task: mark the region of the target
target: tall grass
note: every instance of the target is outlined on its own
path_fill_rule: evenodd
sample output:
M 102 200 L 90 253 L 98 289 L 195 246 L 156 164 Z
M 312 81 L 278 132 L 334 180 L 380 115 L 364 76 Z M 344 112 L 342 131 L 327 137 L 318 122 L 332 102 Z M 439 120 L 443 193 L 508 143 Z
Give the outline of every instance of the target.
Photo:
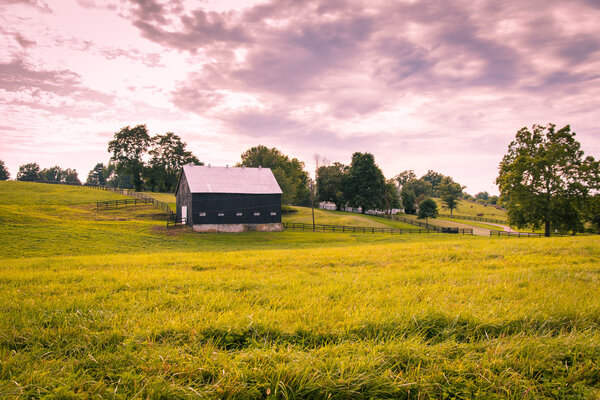
M 393 398 L 420 399 L 460 398 L 563 399 L 598 398 L 600 394 L 600 302 L 596 299 L 600 284 L 600 244 L 597 236 L 515 240 L 431 235 L 426 237 L 408 236 L 315 234 L 203 235 L 157 229 L 151 208 L 119 209 L 98 216 L 88 204 L 58 205 L 47 214 L 37 205 L 9 225 L 21 229 L 1 238 L 0 279 L 0 398 L 123 399 L 260 398 L 309 399 Z M 52 234 L 40 233 L 55 227 L 54 235 L 65 233 L 70 224 L 74 234 L 62 236 L 62 245 L 73 250 L 74 257 L 54 251 L 60 247 L 41 243 L 18 254 L 18 246 L 26 247 L 27 235 L 51 240 Z M 127 246 L 111 248 L 111 241 L 126 235 Z M 71 219 L 53 219 L 62 206 Z M 83 237 L 94 225 L 99 231 Z M 107 251 L 96 249 L 87 242 L 95 243 Z

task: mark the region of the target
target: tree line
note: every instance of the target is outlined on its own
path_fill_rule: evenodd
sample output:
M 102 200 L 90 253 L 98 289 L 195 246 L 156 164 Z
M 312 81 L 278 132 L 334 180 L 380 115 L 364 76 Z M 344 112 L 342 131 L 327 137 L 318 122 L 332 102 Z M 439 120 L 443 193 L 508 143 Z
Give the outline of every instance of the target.
M 65 184 L 76 185 L 81 185 L 81 182 L 75 169 L 68 168 L 64 169 L 58 166 L 41 169 L 39 164 L 35 163 L 28 163 L 20 166 L 16 178 L 19 181 L 23 181 L 47 183 Z M 9 173 L 5 166 L 3 161 L 0 160 L 0 180 L 6 180 L 10 179 Z
M 370 153 L 354 152 L 349 166 L 338 162 L 317 162 L 314 182 L 309 176 L 302 161 L 283 154 L 279 149 L 258 145 L 242 153 L 238 166 L 270 168 L 282 190 L 283 204 L 306 205 L 319 201 L 335 203 L 337 209 L 351 208 L 389 212 L 393 209 L 403 208 L 405 213 L 416 214 L 421 218 L 437 217 L 438 212 L 436 203 L 431 197 L 439 197 L 452 214 L 461 198 L 492 204 L 499 204 L 507 209 L 510 226 L 543 228 L 547 237 L 553 232 L 583 232 L 587 222 L 600 231 L 600 162 L 589 156 L 585 156 L 569 125 L 558 130 L 554 124 L 519 129 L 500 165 L 496 181 L 501 196 L 491 196 L 485 191 L 472 196 L 464 192 L 465 188 L 450 177 L 432 170 L 418 178 L 413 170 L 406 170 L 387 180 Z M 107 149 L 111 156 L 108 164 L 98 163 L 89 173 L 86 183 L 155 191 L 174 192 L 182 166 L 187 164 L 204 165 L 201 161 L 189 151 L 179 136 L 171 132 L 150 136 L 146 125 L 138 125 L 132 128 L 127 126 L 116 132 Z M 55 167 L 41 169 L 36 162 L 20 166 L 16 180 L 71 184 L 81 184 L 75 170 Z M 6 167 L 0 159 L 0 180 L 11 179 Z

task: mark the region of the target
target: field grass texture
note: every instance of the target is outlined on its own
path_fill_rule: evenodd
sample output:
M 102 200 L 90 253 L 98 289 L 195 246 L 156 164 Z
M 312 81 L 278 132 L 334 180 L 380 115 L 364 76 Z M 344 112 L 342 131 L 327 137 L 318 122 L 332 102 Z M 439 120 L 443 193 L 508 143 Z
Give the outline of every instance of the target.
M 79 188 L 82 199 L 67 207 L 55 192 L 56 207 L 72 217 L 73 234 L 66 234 L 70 222 L 44 217 L 44 205 L 32 202 L 15 221 L 7 223 L 4 207 L 1 226 L 27 224 L 35 231 L 56 225 L 65 244 L 78 255 L 55 251 L 61 247 L 39 243 L 22 255 L 7 243 L 24 243 L 27 229 L 2 233 L 0 268 L 0 398 L 103 398 L 107 399 L 278 398 L 346 399 L 355 398 L 500 398 L 527 399 L 600 398 L 600 302 L 597 296 L 600 280 L 600 241 L 597 236 L 533 239 L 483 238 L 445 235 L 403 236 L 295 233 L 286 232 L 263 235 L 208 235 L 155 229 L 154 210 L 142 207 L 114 210 L 98 215 L 82 203 L 91 189 Z M 4 200 L 13 196 L 0 186 L 0 204 L 12 210 L 21 206 Z M 110 245 L 128 233 L 140 247 Z M 100 236 L 82 237 L 89 225 L 96 224 Z M 90 240 L 97 241 L 97 248 L 86 244 Z

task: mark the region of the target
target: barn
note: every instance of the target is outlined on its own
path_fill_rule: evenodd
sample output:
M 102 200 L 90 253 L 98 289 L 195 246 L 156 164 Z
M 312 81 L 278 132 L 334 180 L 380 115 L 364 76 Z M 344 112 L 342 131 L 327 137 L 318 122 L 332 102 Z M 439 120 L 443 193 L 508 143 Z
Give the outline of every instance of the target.
M 177 216 L 181 218 L 196 231 L 207 232 L 279 231 L 284 229 L 281 222 L 281 198 L 282 192 L 270 168 L 224 167 L 185 165 L 180 175 L 176 191 L 176 200 Z

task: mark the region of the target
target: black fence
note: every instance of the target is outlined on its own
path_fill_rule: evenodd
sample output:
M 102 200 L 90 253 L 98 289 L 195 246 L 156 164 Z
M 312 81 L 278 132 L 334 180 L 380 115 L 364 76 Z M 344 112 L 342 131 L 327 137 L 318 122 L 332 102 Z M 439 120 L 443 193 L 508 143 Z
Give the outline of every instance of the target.
M 341 233 L 355 233 L 376 234 L 374 233 L 383 234 L 425 234 L 438 233 L 431 230 L 423 229 L 405 229 L 376 227 L 369 227 L 334 225 L 315 224 L 295 223 L 284 222 L 283 224 L 284 228 L 291 230 L 297 230 L 305 232 L 318 232 Z
M 137 203 L 131 203 L 128 205 L 147 204 L 152 204 L 156 207 L 166 212 L 168 215 L 169 220 L 176 220 L 176 214 L 172 211 L 170 207 L 167 203 L 157 200 L 150 196 L 134 191 L 136 190 L 130 189 L 114 188 L 114 187 L 95 185 L 85 185 L 85 186 L 101 190 L 110 191 L 139 199 Z M 97 209 L 104 208 L 109 208 L 105 206 L 100 205 L 106 203 L 125 202 L 133 200 L 116 200 L 118 201 L 102 202 L 97 202 Z M 123 205 L 127 206 L 128 204 Z
M 501 224 L 507 224 L 506 220 L 499 219 L 487 218 L 475 216 L 452 215 L 448 214 L 438 214 L 439 219 L 440 218 L 446 218 L 453 219 L 466 220 L 484 222 L 494 223 Z
M 412 225 L 421 228 L 432 231 L 436 233 L 451 233 L 467 235 L 473 235 L 473 228 L 448 228 L 413 219 L 408 218 L 397 215 L 392 215 L 391 219 L 389 214 L 380 213 L 367 213 L 367 215 L 388 219 L 390 219 Z M 349 212 L 360 213 L 357 211 L 351 211 Z
M 392 218 L 397 221 L 413 225 L 434 231 L 438 233 L 448 233 L 468 235 L 473 235 L 473 228 L 455 228 L 443 227 L 412 219 L 395 215 L 393 215 Z
M 177 225 L 185 225 L 186 223 L 186 218 L 184 217 L 174 217 L 168 219 L 167 222 L 167 228 L 179 226 Z
M 146 199 L 139 199 L 127 199 L 110 201 L 96 202 L 97 210 L 103 209 L 118 208 L 130 206 L 135 206 L 139 204 L 152 204 L 152 202 Z
M 490 230 L 490 237 L 496 236 L 499 237 L 516 237 L 520 238 L 525 237 L 530 237 L 539 238 L 544 237 L 542 233 L 517 232 L 498 231 L 494 230 Z

